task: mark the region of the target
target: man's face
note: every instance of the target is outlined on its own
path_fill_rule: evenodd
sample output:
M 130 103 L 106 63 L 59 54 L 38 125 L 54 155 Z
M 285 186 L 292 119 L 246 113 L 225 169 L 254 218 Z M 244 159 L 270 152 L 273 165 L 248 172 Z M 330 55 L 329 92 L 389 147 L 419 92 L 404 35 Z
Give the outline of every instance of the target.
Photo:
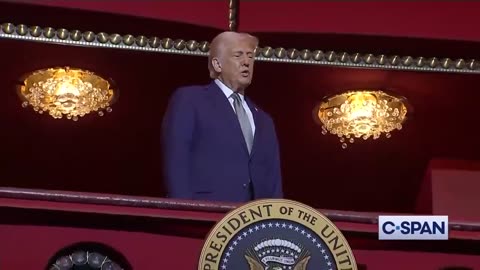
M 232 90 L 242 91 L 250 85 L 253 75 L 255 45 L 249 38 L 237 38 L 229 40 L 226 44 L 219 59 L 221 65 L 220 78 L 228 86 L 232 88 Z

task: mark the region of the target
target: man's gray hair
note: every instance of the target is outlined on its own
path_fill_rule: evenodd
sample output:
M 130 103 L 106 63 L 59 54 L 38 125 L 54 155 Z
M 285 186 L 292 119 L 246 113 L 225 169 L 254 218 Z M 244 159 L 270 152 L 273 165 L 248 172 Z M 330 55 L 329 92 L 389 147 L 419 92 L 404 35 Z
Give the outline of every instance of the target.
M 218 78 L 219 74 L 220 73 L 216 72 L 212 64 L 212 59 L 218 56 L 224 48 L 226 41 L 230 38 L 234 36 L 242 38 L 251 40 L 251 41 L 255 48 L 258 46 L 259 42 L 258 38 L 247 33 L 240 33 L 227 31 L 221 33 L 214 37 L 210 44 L 208 59 L 208 67 L 210 78 L 214 79 Z

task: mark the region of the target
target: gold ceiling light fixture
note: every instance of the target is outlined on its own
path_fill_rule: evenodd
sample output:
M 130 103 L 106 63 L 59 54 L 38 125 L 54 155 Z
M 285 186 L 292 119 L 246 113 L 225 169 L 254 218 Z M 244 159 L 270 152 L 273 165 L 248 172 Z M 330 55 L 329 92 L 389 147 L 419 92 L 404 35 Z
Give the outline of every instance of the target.
M 380 138 L 383 133 L 386 138 L 391 138 L 391 132 L 395 130 L 401 130 L 407 115 L 407 102 L 405 98 L 391 95 L 379 90 L 357 90 L 353 91 L 349 91 L 326 98 L 319 106 L 316 112 L 316 118 L 319 119 L 322 125 L 322 134 L 325 135 L 329 133 L 338 136 L 342 144 L 342 148 L 346 149 L 349 143 L 354 143 L 355 139 L 361 138 L 365 140 L 371 138 L 376 139 Z
M 76 121 L 81 117 L 94 112 L 98 112 L 98 115 L 103 116 L 105 111 L 110 113 L 112 110 L 111 105 L 118 94 L 113 90 L 112 83 L 90 71 L 75 68 L 65 67 L 63 68 L 51 68 L 38 70 L 26 75 L 19 88 L 19 95 L 23 101 L 22 107 L 32 106 L 34 110 L 41 114 L 45 112 L 57 120 L 64 117 Z

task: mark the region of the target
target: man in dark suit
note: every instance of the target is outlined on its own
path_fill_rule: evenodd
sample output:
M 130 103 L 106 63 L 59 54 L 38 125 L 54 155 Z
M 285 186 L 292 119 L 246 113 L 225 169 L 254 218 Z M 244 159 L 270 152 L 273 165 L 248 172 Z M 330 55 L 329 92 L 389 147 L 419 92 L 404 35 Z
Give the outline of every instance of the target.
M 245 89 L 250 85 L 253 75 L 254 51 L 258 44 L 258 39 L 248 34 L 232 32 L 223 32 L 211 41 L 208 63 L 210 75 L 213 81 L 209 85 L 183 87 L 176 90 L 171 98 L 164 118 L 162 130 L 163 142 L 165 179 L 169 198 L 213 201 L 242 202 L 263 198 L 279 198 L 283 196 L 278 142 L 273 121 L 270 116 L 255 105 L 249 98 L 245 97 Z

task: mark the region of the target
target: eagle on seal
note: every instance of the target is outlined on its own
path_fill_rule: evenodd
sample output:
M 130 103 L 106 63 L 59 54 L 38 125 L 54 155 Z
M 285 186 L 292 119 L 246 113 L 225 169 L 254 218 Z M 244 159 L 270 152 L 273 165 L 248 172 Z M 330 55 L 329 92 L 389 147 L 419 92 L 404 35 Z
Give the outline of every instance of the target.
M 272 267 L 268 266 L 264 267 L 260 262 L 247 255 L 245 255 L 245 257 L 249 265 L 249 269 L 252 270 L 283 270 L 282 267 L 276 266 Z M 306 256 L 301 260 L 297 263 L 295 265 L 293 269 L 294 270 L 306 270 L 307 268 L 308 261 L 309 261 L 311 257 L 310 256 Z

